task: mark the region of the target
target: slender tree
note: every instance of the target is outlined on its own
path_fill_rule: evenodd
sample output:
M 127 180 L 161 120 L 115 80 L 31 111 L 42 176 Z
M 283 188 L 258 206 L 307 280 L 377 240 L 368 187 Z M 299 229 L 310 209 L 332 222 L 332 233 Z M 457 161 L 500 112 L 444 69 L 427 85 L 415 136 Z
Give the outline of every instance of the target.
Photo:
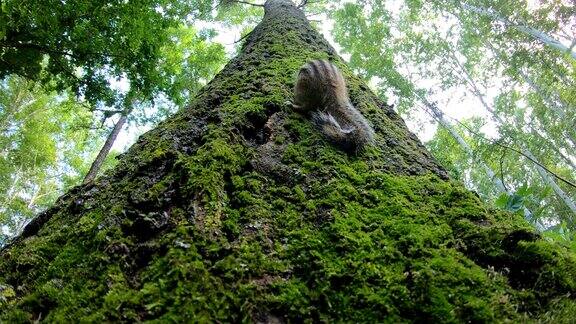
M 335 53 L 334 49 L 310 26 L 302 12 L 288 0 L 268 0 L 262 22 L 248 35 L 241 51 L 196 97 L 189 109 L 175 115 L 144 136 L 123 156 L 114 172 L 89 184 L 75 188 L 27 227 L 22 236 L 0 252 L 1 320 L 7 322 L 36 321 L 161 321 L 280 322 L 319 321 L 373 322 L 384 321 L 527 321 L 532 318 L 552 321 L 565 318 L 575 309 L 576 256 L 563 247 L 542 239 L 521 217 L 492 210 L 461 185 L 450 180 L 390 106 L 384 105 Z M 375 128 L 375 146 L 352 156 L 327 141 L 308 119 L 284 103 L 291 98 L 295 77 L 302 64 L 313 58 L 331 59 L 344 73 L 352 102 Z
M 114 143 L 122 128 L 126 122 L 128 113 L 122 113 L 118 119 L 115 123 L 112 130 L 109 134 L 104 144 L 100 150 L 97 156 L 92 163 L 88 172 L 84 178 L 83 183 L 88 183 L 94 180 L 103 164 L 111 149 Z
M 474 152 L 470 146 L 446 118 L 443 112 L 434 104 L 430 102 L 425 98 L 421 98 L 423 103 L 436 121 L 450 133 L 450 134 L 457 142 L 468 156 L 470 158 L 474 158 Z M 499 192 L 510 196 L 514 195 L 506 187 L 504 183 L 488 165 L 483 160 L 477 161 L 488 177 L 489 181 L 491 181 Z M 533 214 L 527 207 L 523 206 L 522 210 L 526 219 L 533 222 Z M 542 225 L 537 227 L 542 228 Z
M 576 60 L 576 51 L 573 50 L 573 45 L 576 39 L 572 39 L 572 46 L 567 46 L 563 44 L 557 39 L 542 30 L 533 27 L 521 21 L 514 21 L 500 14 L 491 8 L 485 8 L 469 4 L 465 2 L 460 2 L 461 7 L 476 14 L 486 16 L 497 22 L 504 24 L 506 28 L 513 28 L 537 40 L 543 44 L 551 47 L 561 52 L 569 55 Z

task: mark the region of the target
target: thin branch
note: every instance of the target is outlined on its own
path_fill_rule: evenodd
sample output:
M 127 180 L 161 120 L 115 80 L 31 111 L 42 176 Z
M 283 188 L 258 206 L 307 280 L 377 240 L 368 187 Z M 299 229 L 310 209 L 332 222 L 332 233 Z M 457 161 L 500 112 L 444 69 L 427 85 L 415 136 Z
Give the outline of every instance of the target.
M 237 40 L 232 43 L 226 45 L 231 45 L 236 44 L 244 40 L 248 37 L 250 36 L 251 32 L 250 32 L 246 34 Z
M 76 54 L 72 52 L 57 50 L 51 48 L 47 46 L 30 43 L 9 43 L 1 42 L 0 47 L 9 48 L 24 48 L 33 49 L 48 54 L 52 54 L 57 55 L 66 56 L 77 59 L 83 59 Z M 114 54 L 107 53 L 107 54 L 96 52 L 83 52 L 83 54 L 95 56 L 99 56 L 106 57 L 115 58 L 132 59 L 129 57 L 124 55 Z
M 538 161 L 526 155 L 526 154 L 515 148 L 505 144 L 503 144 L 498 140 L 492 140 L 487 138 L 471 129 L 466 125 L 455 118 L 448 115 L 445 115 L 449 118 L 453 120 L 463 127 L 468 131 L 479 139 L 487 142 L 493 145 L 496 145 L 502 148 L 510 150 L 524 157 L 533 163 L 537 165 L 556 178 L 561 181 L 574 188 L 576 188 L 576 184 L 567 179 L 566 179 L 552 171 Z
M 100 112 L 116 114 L 124 112 L 124 110 L 111 110 L 96 108 L 95 107 L 91 109 L 94 111 L 100 111 Z
M 506 154 L 505 155 L 506 151 L 504 150 L 502 150 L 502 153 L 499 160 L 500 175 L 500 179 L 503 185 L 506 190 L 506 191 L 510 191 L 509 190 L 506 185 L 504 181 L 503 174 L 503 161 Z
M 507 145 L 499 143 L 499 141 L 492 141 L 488 139 L 486 139 L 487 141 L 491 143 L 499 146 L 503 148 L 508 149 L 514 152 L 523 156 L 549 173 L 559 180 L 574 188 L 576 188 L 576 184 L 564 178 L 553 172 L 545 166 L 536 160 L 531 157 L 528 156 L 522 152 L 518 150 L 517 149 Z
M 236 3 L 249 5 L 259 7 L 264 7 L 264 5 L 262 4 L 251 3 L 251 2 L 239 0 L 232 0 L 234 1 L 230 1 Z

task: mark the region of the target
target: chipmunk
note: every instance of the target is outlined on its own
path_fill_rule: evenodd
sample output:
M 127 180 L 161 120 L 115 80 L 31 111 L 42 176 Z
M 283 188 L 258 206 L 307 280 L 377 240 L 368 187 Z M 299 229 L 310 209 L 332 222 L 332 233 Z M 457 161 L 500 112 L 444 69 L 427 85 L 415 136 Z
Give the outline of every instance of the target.
M 330 140 L 347 150 L 359 152 L 367 145 L 373 143 L 374 131 L 365 118 L 351 103 L 349 98 L 346 84 L 342 74 L 334 64 L 325 60 L 314 60 L 307 63 L 300 69 L 294 91 L 295 100 L 291 104 L 294 109 L 303 113 L 311 113 L 312 120 Z

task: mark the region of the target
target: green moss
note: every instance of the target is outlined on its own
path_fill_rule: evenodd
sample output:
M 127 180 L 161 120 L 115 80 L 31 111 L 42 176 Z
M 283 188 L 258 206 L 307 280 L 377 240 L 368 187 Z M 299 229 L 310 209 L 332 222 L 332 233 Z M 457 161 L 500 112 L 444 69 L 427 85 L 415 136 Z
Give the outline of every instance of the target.
M 576 308 L 573 297 L 576 292 L 576 258 L 568 249 L 541 239 L 520 217 L 489 209 L 460 184 L 438 178 L 438 166 L 408 132 L 399 117 L 385 108 L 315 34 L 306 33 L 308 26 L 298 19 L 287 17 L 287 21 L 270 21 L 254 33 L 255 42 L 200 93 L 192 106 L 145 135 L 121 160 L 117 169 L 92 186 L 82 186 L 60 200 L 41 229 L 0 252 L 0 322 L 30 322 L 40 318 L 49 322 L 134 322 L 147 320 L 161 322 L 245 322 L 277 317 L 288 322 L 318 321 L 333 322 L 425 322 L 527 322 L 534 318 L 555 323 L 569 318 Z M 312 57 L 335 60 L 346 76 L 352 100 L 376 128 L 378 145 L 357 156 L 348 155 L 326 141 L 306 117 L 290 111 L 283 101 L 290 99 L 297 70 Z M 284 149 L 278 160 L 302 176 L 286 179 L 257 171 L 252 162 L 268 118 L 276 112 L 283 114 L 282 134 L 273 141 Z

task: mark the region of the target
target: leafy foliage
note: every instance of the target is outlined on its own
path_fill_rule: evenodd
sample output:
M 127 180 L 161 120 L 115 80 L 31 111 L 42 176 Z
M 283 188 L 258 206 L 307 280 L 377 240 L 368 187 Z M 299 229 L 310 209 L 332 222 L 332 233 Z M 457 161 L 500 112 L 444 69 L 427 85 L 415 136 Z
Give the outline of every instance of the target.
M 214 36 L 214 31 L 206 30 L 200 33 L 193 27 L 183 25 L 170 30 L 170 42 L 162 47 L 161 52 L 162 62 L 160 66 L 161 76 L 164 81 L 168 83 L 166 95 L 179 107 L 184 107 L 187 103 L 201 87 L 205 85 L 216 72 L 220 70 L 225 60 L 225 56 L 224 47 L 220 44 L 207 41 Z
M 98 1 L 90 0 L 70 1 L 48 0 L 6 0 L 2 2 L 0 16 L 0 77 L 12 74 L 45 81 L 56 80 L 57 89 L 62 90 L 70 87 L 93 103 L 101 102 L 109 106 L 123 103 L 130 104 L 133 99 L 148 98 L 169 86 L 157 68 L 162 59 L 162 49 L 170 40 L 170 27 L 175 28 L 188 19 L 203 16 L 209 13 L 212 5 L 212 1 L 196 0 L 173 1 L 169 0 L 115 1 Z M 130 85 L 129 91 L 123 94 L 112 86 L 110 79 L 126 79 Z
M 6 98 L 18 87 L 28 89 L 26 94 L 35 105 L 24 109 L 8 99 L 4 107 L 6 123 L 18 124 L 10 110 L 20 110 L 19 114 L 25 117 L 33 108 L 35 116 L 42 112 L 42 118 L 50 119 L 49 123 L 37 119 L 30 119 L 26 127 L 13 127 L 0 139 L 6 147 L 11 146 L 11 155 L 18 154 L 28 157 L 29 145 L 44 147 L 35 162 L 25 163 L 9 157 L 2 171 L 5 183 L 27 184 L 27 190 L 13 188 L 11 195 L 26 197 L 21 199 L 7 198 L 6 209 L 0 222 L 4 227 L 4 233 L 15 234 L 28 219 L 50 204 L 62 192 L 79 181 L 98 150 L 110 118 L 122 111 L 131 111 L 128 122 L 132 126 L 149 128 L 175 110 L 186 106 L 188 100 L 222 67 L 225 57 L 223 45 L 212 43 L 215 33 L 209 29 L 198 31 L 188 24 L 194 19 L 207 17 L 211 10 L 211 1 L 146 1 L 137 3 L 124 1 L 102 3 L 94 1 L 61 2 L 45 1 L 8 1 L 2 3 L 0 45 L 0 76 L 4 76 Z M 112 166 L 115 152 L 106 158 L 103 170 Z M 33 133 L 35 138 L 17 144 L 19 137 L 27 138 Z M 75 99 L 70 95 L 68 88 L 81 95 Z M 58 90 L 58 94 L 49 92 L 49 88 Z M 94 127 L 100 126 L 99 130 L 89 131 Z M 32 120 L 39 124 L 30 127 Z M 38 191 L 38 199 L 31 188 Z M 87 141 L 89 135 L 93 140 Z
M 92 115 L 86 105 L 80 104 L 68 95 L 45 91 L 39 84 L 16 77 L 9 77 L 0 83 L 0 221 L 2 225 L 0 232 L 0 243 L 13 234 L 18 232 L 26 221 L 40 211 L 53 203 L 56 198 L 72 185 L 76 184 L 79 176 L 84 172 L 89 154 L 99 142 L 91 139 L 98 133 L 92 130 Z

